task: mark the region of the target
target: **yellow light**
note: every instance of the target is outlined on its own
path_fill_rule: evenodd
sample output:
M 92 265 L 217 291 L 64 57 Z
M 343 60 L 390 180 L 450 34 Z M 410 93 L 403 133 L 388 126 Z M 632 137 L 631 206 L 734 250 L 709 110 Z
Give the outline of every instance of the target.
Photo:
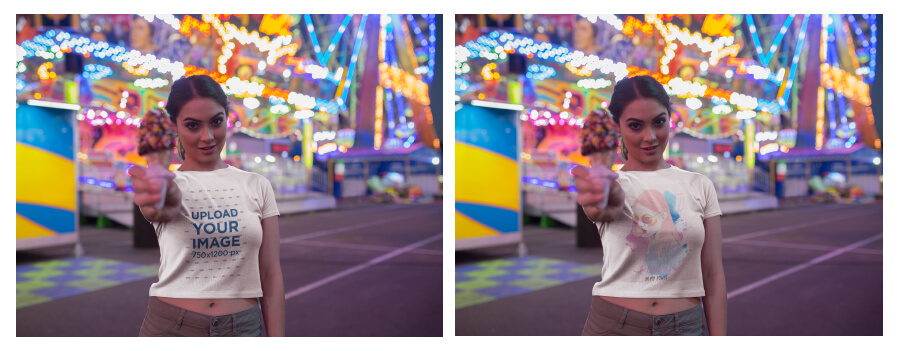
M 43 96 L 39 93 L 35 93 L 34 96 L 35 99 L 39 99 Z
M 485 99 L 485 95 L 483 93 L 479 93 L 478 96 L 480 100 L 481 100 Z
M 56 77 L 56 73 L 52 71 L 49 70 L 53 68 L 53 64 L 50 62 L 46 62 L 42 64 L 41 64 L 38 69 L 38 74 L 41 80 L 55 79 Z
M 783 145 L 780 148 L 781 152 L 786 153 L 788 152 L 788 150 L 787 146 Z
M 392 66 L 383 62 L 379 66 L 379 77 L 381 86 L 399 91 L 408 98 L 413 99 L 423 104 L 427 105 L 431 103 L 428 96 L 428 85 L 414 75 L 408 73 L 400 68 Z
M 820 151 L 824 143 L 824 104 L 825 94 L 823 86 L 818 86 L 817 110 L 816 133 L 816 144 L 815 148 Z
M 615 171 L 619 171 L 624 165 L 625 164 L 614 164 L 611 169 L 611 170 L 615 172 Z
M 379 86 L 376 89 L 376 99 L 375 116 L 376 116 L 374 128 L 374 149 L 379 150 L 382 144 L 383 124 L 382 122 L 384 105 L 383 103 L 384 97 L 384 93 L 383 88 Z
M 496 63 L 491 62 L 483 67 L 481 73 L 484 79 L 487 80 L 492 80 L 497 79 L 499 78 L 499 74 L 492 71 L 497 67 Z
M 853 100 L 858 101 L 866 105 L 870 105 L 871 101 L 869 91 L 869 85 L 852 74 L 848 72 L 844 71 L 837 67 L 833 67 L 825 63 L 820 66 L 822 85 L 829 89 L 832 89 Z

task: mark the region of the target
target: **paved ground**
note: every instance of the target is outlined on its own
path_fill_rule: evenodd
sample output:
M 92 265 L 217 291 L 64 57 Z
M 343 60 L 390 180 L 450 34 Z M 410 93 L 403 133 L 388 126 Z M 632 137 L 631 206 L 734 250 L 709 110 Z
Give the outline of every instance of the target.
M 883 205 L 878 203 L 848 205 L 826 204 L 796 204 L 773 211 L 727 216 L 722 219 L 724 236 L 723 255 L 728 294 L 728 331 L 730 335 L 883 335 Z M 602 254 L 600 249 L 576 248 L 574 228 L 540 228 L 529 224 L 524 233 L 530 256 L 524 259 L 516 257 L 514 247 L 503 247 L 456 253 L 456 335 L 580 335 L 590 304 L 591 287 L 597 281 Z M 558 275 L 567 267 L 582 267 L 577 274 Z
M 286 335 L 291 336 L 439 336 L 443 335 L 442 304 L 442 203 L 411 205 L 373 204 L 352 205 L 338 210 L 309 214 L 282 216 L 279 221 L 282 238 L 281 259 L 286 291 Z M 77 260 L 66 250 L 48 250 L 17 253 L 17 297 L 16 336 L 136 336 L 146 311 L 149 286 L 155 281 L 159 258 L 159 249 L 135 249 L 132 245 L 132 233 L 126 227 L 99 229 L 92 225 L 82 225 L 80 234 L 86 254 Z

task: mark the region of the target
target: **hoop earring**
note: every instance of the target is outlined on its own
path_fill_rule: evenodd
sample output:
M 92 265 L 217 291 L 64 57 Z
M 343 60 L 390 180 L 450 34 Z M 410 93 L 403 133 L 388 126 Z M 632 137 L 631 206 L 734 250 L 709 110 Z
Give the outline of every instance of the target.
M 181 158 L 182 162 L 186 161 L 185 160 L 185 151 L 183 147 L 182 143 L 179 138 L 177 141 L 177 144 L 176 149 L 180 158 Z

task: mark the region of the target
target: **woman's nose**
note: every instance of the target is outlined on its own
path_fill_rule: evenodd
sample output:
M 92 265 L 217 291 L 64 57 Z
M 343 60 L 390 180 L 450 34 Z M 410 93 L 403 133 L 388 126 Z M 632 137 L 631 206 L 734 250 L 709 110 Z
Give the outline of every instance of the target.
M 646 134 L 645 132 L 644 139 L 646 141 L 652 141 L 656 139 L 656 132 L 652 129 L 654 128 L 647 128 L 648 132 Z

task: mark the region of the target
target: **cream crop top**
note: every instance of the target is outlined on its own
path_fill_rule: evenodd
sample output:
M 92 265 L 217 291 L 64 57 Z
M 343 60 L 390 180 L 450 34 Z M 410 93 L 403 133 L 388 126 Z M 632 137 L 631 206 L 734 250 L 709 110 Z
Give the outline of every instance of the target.
M 206 172 L 194 171 L 176 171 L 175 181 L 182 194 L 182 207 L 179 215 L 169 222 L 152 222 L 157 229 L 160 253 L 159 281 L 150 286 L 150 296 L 181 298 L 253 298 L 262 296 L 258 257 L 262 236 L 261 219 L 279 215 L 271 185 L 264 176 L 229 167 Z
M 705 296 L 702 275 L 700 256 L 705 237 L 703 219 L 721 215 L 714 186 L 706 176 L 672 167 L 655 171 L 620 171 L 618 181 L 625 193 L 625 204 L 622 214 L 613 221 L 596 223 L 601 237 L 603 256 L 603 267 L 600 281 L 594 284 L 592 295 L 632 298 L 676 298 Z

